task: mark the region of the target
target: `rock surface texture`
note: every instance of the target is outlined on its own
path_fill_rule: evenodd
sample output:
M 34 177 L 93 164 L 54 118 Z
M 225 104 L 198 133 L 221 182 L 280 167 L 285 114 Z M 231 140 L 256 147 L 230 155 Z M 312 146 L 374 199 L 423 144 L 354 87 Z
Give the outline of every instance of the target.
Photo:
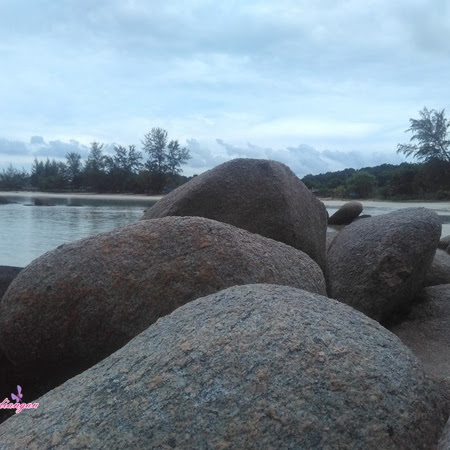
M 181 449 L 288 448 L 416 449 L 435 448 L 446 420 L 437 403 L 432 385 L 425 376 L 418 360 L 393 334 L 354 309 L 328 298 L 284 286 L 264 285 L 246 285 L 233 287 L 190 303 L 161 319 L 118 351 L 95 366 L 40 398 L 38 409 L 23 411 L 0 425 L 0 448 L 177 448 Z
M 437 450 L 450 450 L 450 416 L 448 420 L 438 445 Z
M 433 286 L 424 289 L 420 296 L 418 296 L 409 313 L 405 318 L 403 322 L 390 328 L 419 358 L 428 372 L 439 378 L 447 378 L 450 384 L 450 284 L 445 285 Z
M 355 222 L 349 225 L 336 236 L 328 251 L 327 283 L 329 296 L 348 304 L 375 319 L 381 321 L 389 320 L 392 313 L 412 300 L 424 284 L 426 273 L 431 264 L 440 238 L 441 228 L 439 216 L 432 211 L 424 208 L 409 208 Z
M 196 216 L 205 217 L 233 225 L 281 242 L 303 251 L 316 261 L 324 271 L 326 262 L 325 243 L 327 216 L 325 207 L 287 166 L 279 162 L 254 159 L 236 159 L 220 165 L 196 177 L 170 193 L 145 212 L 143 219 L 150 219 L 168 216 Z
M 226 224 L 199 217 L 168 217 L 161 219 L 143 221 L 65 245 L 40 257 L 27 266 L 12 283 L 0 305 L 0 349 L 14 368 L 24 375 L 54 375 L 64 368 L 67 372 L 66 377 L 101 360 L 119 348 L 158 319 L 180 306 L 197 298 L 231 286 L 252 283 L 271 283 L 294 286 L 322 294 L 326 293 L 324 276 L 318 265 L 303 252 L 286 245 Z
M 333 225 L 345 225 L 349 224 L 355 220 L 359 216 L 363 210 L 363 205 L 358 201 L 354 200 L 349 202 L 348 202 L 341 206 L 328 220 L 328 224 Z
M 450 245 L 450 235 L 448 235 L 446 236 L 441 238 L 438 247 L 439 249 L 446 250 Z
M 434 258 L 430 267 L 426 275 L 425 286 L 432 286 L 450 283 L 450 255 L 445 251 L 437 248 Z

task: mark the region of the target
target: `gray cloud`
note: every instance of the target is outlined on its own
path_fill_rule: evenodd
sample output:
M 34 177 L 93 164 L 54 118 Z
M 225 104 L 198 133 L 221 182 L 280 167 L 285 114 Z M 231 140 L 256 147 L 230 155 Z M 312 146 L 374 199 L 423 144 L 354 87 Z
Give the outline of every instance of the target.
M 385 163 L 398 164 L 404 162 L 404 158 L 394 153 L 390 154 L 376 153 L 366 154 L 354 151 L 350 152 L 327 150 L 319 151 L 309 145 L 303 144 L 293 147 L 288 147 L 284 149 L 263 148 L 249 143 L 246 147 L 241 147 L 229 144 L 218 138 L 217 143 L 221 146 L 226 149 L 229 159 L 238 157 L 268 159 L 279 161 L 290 167 L 298 176 L 302 177 L 308 174 L 316 174 L 341 170 L 348 168 L 360 169 L 360 168 L 380 165 Z
M 43 137 L 39 136 L 32 136 L 30 139 L 30 145 L 45 145 L 45 141 L 44 141 Z
M 47 143 L 42 136 L 32 136 L 29 141 L 29 143 L 18 141 L 14 141 L 3 138 L 0 138 L 0 154 L 12 156 L 16 155 L 21 156 L 38 157 L 64 159 L 67 153 L 72 152 L 79 153 L 84 159 L 88 155 L 89 149 L 75 140 L 70 140 L 69 142 L 65 142 L 58 140 L 52 140 Z
M 143 134 L 155 124 L 160 124 L 176 137 L 197 136 L 200 144 L 191 142 L 192 164 L 198 168 L 233 156 L 248 155 L 299 161 L 312 169 L 318 165 L 359 164 L 377 157 L 372 155 L 374 147 L 385 153 L 393 152 L 412 116 L 425 105 L 434 108 L 449 108 L 450 40 L 444 38 L 450 30 L 450 9 L 447 0 L 437 0 L 433 3 L 383 0 L 368 3 L 359 1 L 261 0 L 249 2 L 215 2 L 208 0 L 185 2 L 146 0 L 75 0 L 30 2 L 25 0 L 3 0 L 0 4 L 0 55 L 3 61 L 0 76 L 0 120 L 8 131 L 8 144 L 0 143 L 11 154 L 26 154 L 31 149 L 18 143 L 37 133 L 49 136 L 47 143 L 31 138 L 33 153 L 60 157 L 72 148 L 82 153 L 92 140 L 127 142 Z M 208 155 L 204 142 L 210 142 L 220 135 L 224 141 L 214 143 L 216 156 Z M 306 142 L 321 150 L 319 155 L 296 146 L 298 142 Z M 79 148 L 69 142 L 69 135 L 79 142 Z
M 28 147 L 24 142 L 8 140 L 0 137 L 0 154 L 11 155 L 25 155 L 29 153 Z

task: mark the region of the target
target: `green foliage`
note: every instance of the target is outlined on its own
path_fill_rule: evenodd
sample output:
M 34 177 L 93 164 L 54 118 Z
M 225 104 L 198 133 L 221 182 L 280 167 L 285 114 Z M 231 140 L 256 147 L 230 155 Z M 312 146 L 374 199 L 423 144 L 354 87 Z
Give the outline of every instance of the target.
M 27 187 L 29 183 L 29 177 L 28 173 L 24 170 L 20 171 L 16 169 L 10 164 L 7 169 L 3 169 L 0 173 L 0 189 L 8 191 L 11 190 L 19 190 Z
M 84 164 L 80 153 L 72 152 L 67 154 L 65 163 L 54 160 L 41 161 L 35 158 L 30 174 L 18 171 L 11 166 L 0 173 L 0 189 L 19 189 L 31 186 L 39 190 L 52 191 L 79 190 L 101 192 L 165 193 L 186 182 L 188 178 L 181 175 L 181 165 L 186 163 L 190 157 L 188 149 L 180 146 L 177 140 L 167 141 L 167 131 L 160 128 L 153 128 L 151 132 L 146 135 L 142 145 L 148 157 L 144 165 L 142 152 L 136 150 L 136 146 L 132 145 L 125 147 L 121 145 L 115 145 L 111 148 L 97 142 L 92 142 L 87 159 Z
M 168 134 L 166 130 L 159 128 L 152 128 L 152 130 L 144 136 L 142 143 L 143 149 L 148 156 L 145 167 L 148 171 L 148 186 L 153 192 L 160 193 L 164 190 L 169 175 L 173 176 L 181 173 L 181 165 L 186 163 L 190 156 L 187 148 L 181 148 L 177 140 L 173 140 L 168 143 Z
M 67 168 L 65 164 L 54 159 L 50 160 L 47 158 L 45 162 L 35 159 L 32 167 L 30 179 L 31 185 L 39 190 L 46 191 L 60 190 L 65 188 L 68 181 Z
M 346 181 L 347 189 L 350 196 L 354 196 L 360 198 L 367 198 L 373 196 L 374 189 L 377 184 L 377 180 L 375 176 L 371 174 L 366 171 L 361 170 L 356 172 Z
M 405 131 L 413 133 L 409 144 L 398 144 L 396 152 L 405 154 L 407 156 L 412 156 L 421 161 L 428 162 L 435 160 L 450 162 L 450 153 L 449 148 L 450 142 L 448 138 L 448 130 L 450 126 L 450 122 L 445 116 L 445 110 L 438 111 L 428 110 L 425 106 L 422 111 L 419 111 L 420 119 L 410 119 L 410 127 Z
M 116 192 L 127 192 L 134 191 L 139 189 L 139 185 L 136 179 L 136 176 L 142 166 L 142 154 L 136 151 L 135 145 L 131 145 L 127 148 L 115 145 L 113 148 L 114 149 L 114 153 L 113 157 L 107 157 L 108 176 L 109 182 L 108 187 Z
M 183 163 L 184 164 L 191 158 L 188 149 L 185 147 L 181 148 L 177 140 L 172 140 L 167 147 L 167 165 L 169 174 L 173 175 L 180 174 L 182 171 L 180 167 Z
M 66 170 L 68 181 L 72 189 L 79 189 L 81 185 L 82 181 L 82 166 L 81 155 L 75 152 L 71 152 L 66 155 Z
M 107 167 L 109 160 L 103 153 L 104 145 L 97 142 L 92 142 L 86 163 L 83 172 L 83 185 L 87 187 L 87 189 L 98 192 L 102 192 L 106 190 L 106 177 Z
M 411 198 L 420 196 L 424 192 L 424 164 L 403 163 L 399 165 L 384 164 L 373 167 L 367 167 L 357 171 L 353 169 L 347 169 L 343 171 L 331 172 L 314 176 L 309 174 L 301 180 L 318 195 L 322 196 L 343 197 L 350 197 L 352 194 L 357 197 L 378 196 L 384 198 Z

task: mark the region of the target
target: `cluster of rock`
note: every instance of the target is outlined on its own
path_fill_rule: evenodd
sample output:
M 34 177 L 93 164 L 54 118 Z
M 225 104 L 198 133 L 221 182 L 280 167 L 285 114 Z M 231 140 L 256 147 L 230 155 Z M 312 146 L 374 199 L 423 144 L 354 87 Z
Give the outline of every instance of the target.
M 450 361 L 449 354 L 450 282 L 445 251 L 437 252 L 441 231 L 438 215 L 424 208 L 413 208 L 354 222 L 363 209 L 351 201 L 345 221 L 353 222 L 327 241 L 327 214 L 324 206 L 285 165 L 273 161 L 237 159 L 224 164 L 196 178 L 164 197 L 137 223 L 62 246 L 33 261 L 14 278 L 0 303 L 0 382 L 8 387 L 3 396 L 22 384 L 27 401 L 38 401 L 41 408 L 21 412 L 0 425 L 0 448 L 56 447 L 69 448 L 360 448 L 436 448 L 450 410 Z M 16 434 L 19 422 L 25 434 Z M 445 430 L 441 448 L 450 433 Z

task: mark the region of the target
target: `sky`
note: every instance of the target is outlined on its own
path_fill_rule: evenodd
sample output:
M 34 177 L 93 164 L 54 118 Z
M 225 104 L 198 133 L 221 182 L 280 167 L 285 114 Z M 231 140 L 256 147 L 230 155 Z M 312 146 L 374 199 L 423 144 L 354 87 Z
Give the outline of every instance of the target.
M 28 168 L 34 157 L 64 159 L 67 152 L 76 151 L 86 158 L 91 142 L 140 146 L 144 135 L 154 127 L 161 127 L 190 150 L 191 158 L 183 170 L 186 175 L 198 174 L 228 160 L 238 157 L 273 159 L 285 163 L 299 176 L 387 163 L 397 164 L 407 159 L 396 153 L 397 143 L 409 142 L 408 123 L 424 107 L 438 110 L 450 108 L 450 1 L 439 0 L 206 0 L 0 0 L 0 168 L 9 165 Z

